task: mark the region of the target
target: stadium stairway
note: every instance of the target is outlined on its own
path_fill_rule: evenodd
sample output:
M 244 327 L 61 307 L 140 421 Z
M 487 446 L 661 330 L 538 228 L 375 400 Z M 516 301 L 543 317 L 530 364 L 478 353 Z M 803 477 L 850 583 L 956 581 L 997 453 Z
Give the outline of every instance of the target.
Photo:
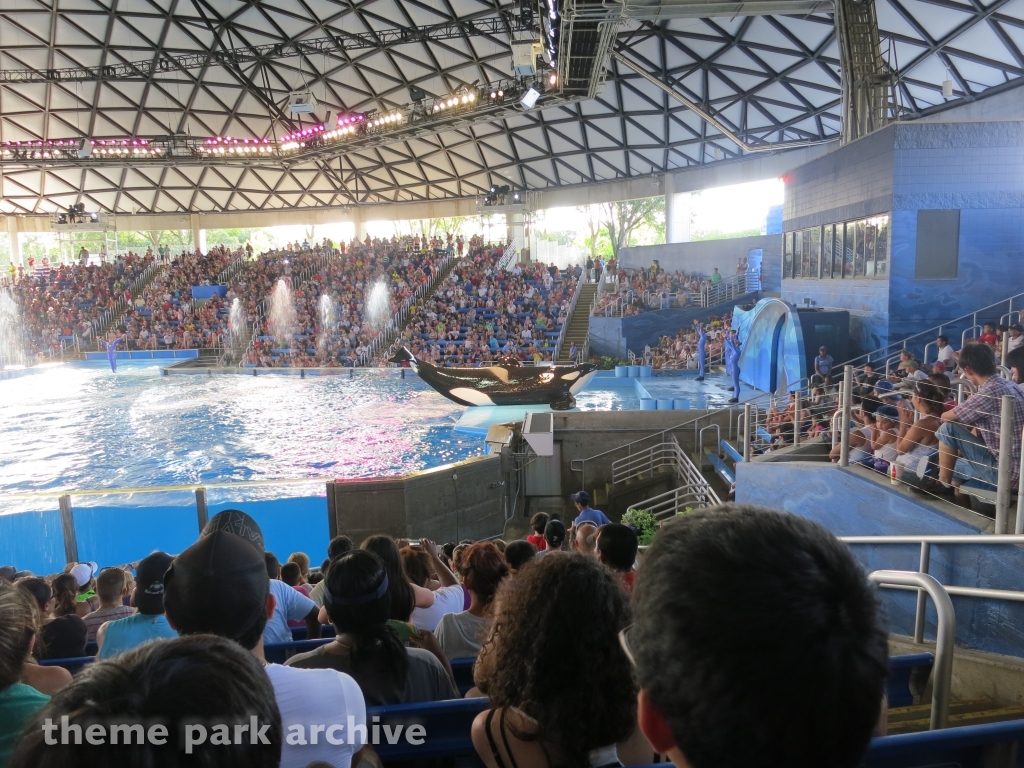
M 108 330 L 115 328 L 123 324 L 125 317 L 130 310 L 134 309 L 134 305 L 130 303 L 125 306 L 123 310 L 112 316 L 108 322 L 101 326 L 97 331 L 95 338 L 100 339 L 104 337 Z M 142 295 L 145 291 L 167 268 L 167 264 L 161 264 L 139 286 L 132 298 L 135 299 L 137 295 Z
M 568 325 L 558 358 L 556 362 L 568 363 L 572 362 L 569 353 L 574 342 L 581 352 L 584 348 L 589 334 L 590 314 L 599 285 L 595 283 L 583 283 L 579 286 L 580 296 L 572 313 L 568 320 Z

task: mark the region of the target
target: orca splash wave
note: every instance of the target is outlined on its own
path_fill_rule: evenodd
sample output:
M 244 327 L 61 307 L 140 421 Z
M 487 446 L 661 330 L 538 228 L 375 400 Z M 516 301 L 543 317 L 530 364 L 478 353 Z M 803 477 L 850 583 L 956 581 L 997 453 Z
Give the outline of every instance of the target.
M 555 410 L 569 410 L 577 404 L 574 395 L 587 386 L 596 373 L 596 366 L 588 363 L 565 366 L 524 366 L 516 362 L 503 362 L 484 367 L 441 367 L 417 360 L 407 348 L 403 347 L 389 360 L 394 363 L 408 362 L 421 379 L 448 399 L 465 406 L 548 405 Z

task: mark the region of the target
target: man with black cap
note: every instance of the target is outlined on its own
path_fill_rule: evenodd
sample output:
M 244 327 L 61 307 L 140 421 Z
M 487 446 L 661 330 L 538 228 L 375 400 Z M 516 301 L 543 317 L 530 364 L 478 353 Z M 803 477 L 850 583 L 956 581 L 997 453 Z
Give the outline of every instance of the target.
M 245 513 L 229 509 L 211 519 L 198 541 L 176 557 L 167 573 L 165 601 L 169 623 L 183 635 L 209 633 L 235 640 L 263 663 L 274 688 L 285 735 L 280 768 L 304 768 L 317 760 L 336 768 L 351 768 L 366 740 L 366 706 L 360 688 L 352 677 L 332 669 L 306 669 L 266 663 L 263 647 L 263 630 L 276 607 L 264 556 L 264 541 L 258 525 Z
M 579 513 L 575 518 L 573 522 L 573 526 L 578 526 L 585 522 L 589 522 L 598 527 L 611 523 L 611 521 L 602 511 L 591 508 L 592 499 L 589 493 L 585 491 L 574 493 L 571 497 Z
M 151 640 L 177 637 L 177 633 L 169 625 L 164 615 L 164 577 L 173 557 L 158 550 L 140 561 L 136 570 L 136 585 L 131 598 L 131 605 L 138 609 L 136 614 L 102 624 L 96 632 L 97 656 L 99 660 L 109 659 L 121 653 Z

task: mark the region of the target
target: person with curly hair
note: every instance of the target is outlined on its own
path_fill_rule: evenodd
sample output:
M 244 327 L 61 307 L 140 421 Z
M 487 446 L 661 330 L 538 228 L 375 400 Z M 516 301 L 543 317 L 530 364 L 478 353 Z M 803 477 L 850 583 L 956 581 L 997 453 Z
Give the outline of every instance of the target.
M 653 756 L 636 727 L 637 692 L 629 660 L 616 637 L 630 622 L 629 600 L 618 579 L 593 557 L 563 553 L 540 558 L 517 574 L 502 595 L 501 606 L 473 673 L 477 687 L 489 696 L 491 707 L 477 716 L 472 727 L 473 745 L 488 768 L 594 768 L 652 762 Z M 566 659 L 581 662 L 580 668 L 566 668 Z
M 495 596 L 499 587 L 509 574 L 508 566 L 502 554 L 492 542 L 484 541 L 472 545 L 466 550 L 459 563 L 459 572 L 464 585 L 470 594 L 471 601 L 468 609 L 459 613 L 450 613 L 443 616 L 436 629 L 436 636 L 441 648 L 448 659 L 476 657 L 493 621 Z

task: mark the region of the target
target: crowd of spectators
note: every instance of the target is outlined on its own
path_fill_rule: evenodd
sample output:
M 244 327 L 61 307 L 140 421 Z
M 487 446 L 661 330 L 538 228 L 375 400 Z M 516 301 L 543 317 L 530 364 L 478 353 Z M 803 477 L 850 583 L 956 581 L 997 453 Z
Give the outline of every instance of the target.
M 617 276 L 617 293 L 603 293 L 593 310 L 594 316 L 603 316 L 621 300 L 621 316 L 632 316 L 643 312 L 673 308 L 682 308 L 693 305 L 705 306 L 702 294 L 724 279 L 718 268 L 714 268 L 712 274 L 707 276 L 678 270 L 670 272 L 662 268 L 658 260 L 653 260 L 651 267 L 636 269 L 621 268 L 613 258 L 606 263 L 608 272 Z M 749 268 L 747 258 L 739 258 L 736 269 L 736 275 L 746 274 Z
M 409 300 L 420 286 L 429 282 L 449 252 L 441 246 L 440 238 L 430 241 L 417 237 L 377 239 L 341 244 L 336 252 L 329 241 L 299 251 L 285 250 L 269 253 L 245 264 L 232 282 L 225 301 L 228 305 L 236 296 L 242 300 L 249 324 L 257 323 L 261 331 L 242 363 L 251 367 L 337 367 L 366 362 L 373 342 L 405 301 Z M 270 317 L 271 301 L 278 282 L 282 277 L 288 285 L 295 312 L 295 327 L 288 338 L 279 338 Z M 368 302 L 377 285 L 384 287 L 384 299 L 371 309 Z M 323 296 L 329 297 L 332 312 L 326 314 L 321 310 Z M 323 259 L 332 253 L 339 258 Z M 425 243 L 429 250 L 420 250 Z
M 232 260 L 243 256 L 245 250 L 241 248 L 232 251 L 222 245 L 211 248 L 205 256 L 198 251 L 173 257 L 168 254 L 163 268 L 141 294 L 131 300 L 129 308 L 115 333 L 124 336 L 125 343 L 121 348 L 139 350 L 214 348 L 223 345 L 227 332 L 226 310 L 223 301 L 216 299 L 196 301 L 192 295 L 192 287 L 217 285 L 220 274 Z
M 661 336 L 655 346 L 647 345 L 643 351 L 644 364 L 652 365 L 654 369 L 677 370 L 697 370 L 699 366 L 698 355 L 699 333 L 696 320 L 690 328 L 682 328 L 673 336 Z M 722 364 L 724 343 L 731 325 L 731 313 L 721 317 L 713 316 L 705 326 L 706 339 L 705 365 Z
M 131 299 L 128 288 L 153 262 L 152 256 L 129 252 L 110 261 L 99 263 L 78 262 L 22 270 L 13 276 L 7 289 L 20 309 L 24 329 L 27 358 L 34 361 L 61 350 L 61 343 L 92 341 L 106 311 L 112 310 L 119 298 Z
M 366 707 L 460 699 L 452 664 L 476 660 L 467 696 L 489 699 L 465 733 L 488 768 L 560 765 L 597 768 L 672 760 L 678 767 L 715 765 L 855 768 L 872 734 L 882 728 L 887 667 L 886 635 L 876 595 L 850 551 L 825 529 L 798 516 L 730 504 L 666 521 L 639 564 L 637 531 L 577 502 L 578 516 L 566 526 L 556 514 L 545 523 L 542 550 L 528 540 L 435 543 L 372 536 L 358 546 L 342 534 L 331 540 L 322 566 L 310 569 L 308 555 L 295 552 L 283 569 L 253 518 L 237 509 L 213 516 L 193 545 L 174 556 L 157 551 L 135 563 L 101 569 L 94 563 L 70 563 L 62 573 L 44 578 L 0 567 L 0 759 L 3 768 L 170 763 L 159 756 L 182 751 L 191 724 L 245 723 L 253 728 L 242 740 L 190 739 L 192 764 L 297 768 L 314 763 L 342 768 L 379 764 Z M 140 721 L 163 726 L 170 748 L 149 739 L 53 740 L 48 721 L 73 732 Z M 75 674 L 39 661 L 85 654 L 94 630 L 98 657 Z M 310 650 L 282 647 L 288 621 L 304 623 L 309 639 L 327 635 Z M 786 707 L 778 707 L 778 691 L 787 691 Z
M 567 320 L 573 293 L 582 271 L 581 267 L 565 270 L 552 266 L 515 264 L 509 269 L 500 268 L 499 263 L 504 251 L 503 246 L 473 248 L 457 262 L 450 274 L 428 299 L 417 306 L 405 328 L 402 338 L 416 358 L 439 365 L 469 366 L 510 358 L 538 363 L 552 360 L 561 327 Z

